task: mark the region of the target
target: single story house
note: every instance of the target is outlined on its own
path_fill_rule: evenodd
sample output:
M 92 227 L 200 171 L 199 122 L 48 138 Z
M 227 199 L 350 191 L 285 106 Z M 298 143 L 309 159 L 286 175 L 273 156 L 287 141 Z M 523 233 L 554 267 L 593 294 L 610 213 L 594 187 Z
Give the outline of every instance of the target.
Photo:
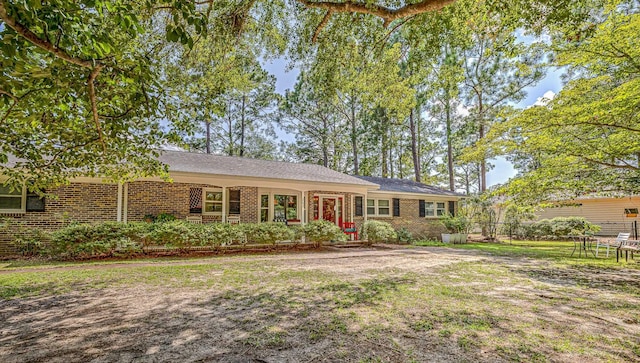
M 41 199 L 34 195 L 28 194 L 26 190 L 11 192 L 0 184 L 0 218 L 10 218 L 10 227 L 0 231 L 0 255 L 12 252 L 11 240 L 17 229 L 35 227 L 47 230 L 55 230 L 71 220 L 83 223 L 92 223 L 108 221 L 144 221 L 146 216 L 169 212 L 179 219 L 195 218 L 205 223 L 235 221 L 244 223 L 279 222 L 302 224 L 321 219 L 330 221 L 341 227 L 346 221 L 355 222 L 359 229 L 367 219 L 385 220 L 397 228 L 404 227 L 415 233 L 438 235 L 437 220 L 438 216 L 454 211 L 462 195 L 406 180 L 351 176 L 317 165 L 173 151 L 163 151 L 159 159 L 168 166 L 172 183 L 158 178 L 149 178 L 127 183 L 113 184 L 94 178 L 80 178 L 49 192 L 58 197 Z
M 640 196 L 636 195 L 631 196 L 613 197 L 587 196 L 565 201 L 555 203 L 551 206 L 543 209 L 537 213 L 538 220 L 543 219 L 550 219 L 556 217 L 565 217 L 574 216 L 583 217 L 590 222 L 601 226 L 602 229 L 599 235 L 614 236 L 621 232 L 628 232 L 637 237 L 639 230 L 640 218 L 638 212 L 640 208 Z

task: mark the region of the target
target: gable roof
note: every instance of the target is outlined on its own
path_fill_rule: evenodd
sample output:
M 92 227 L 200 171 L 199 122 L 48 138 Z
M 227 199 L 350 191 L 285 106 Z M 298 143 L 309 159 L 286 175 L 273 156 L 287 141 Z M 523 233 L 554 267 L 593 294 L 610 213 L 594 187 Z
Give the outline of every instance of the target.
M 278 179 L 313 182 L 345 184 L 362 186 L 377 189 L 378 185 L 374 183 L 332 170 L 320 165 L 254 159 L 243 157 L 237 157 L 175 151 L 162 151 L 159 160 L 168 165 L 170 172 L 179 172 L 246 177 Z
M 379 191 L 384 192 L 412 193 L 433 195 L 452 196 L 462 197 L 466 195 L 459 193 L 450 191 L 411 180 L 401 179 L 387 178 L 364 176 L 355 176 L 358 178 L 373 183 L 378 184 L 380 187 Z

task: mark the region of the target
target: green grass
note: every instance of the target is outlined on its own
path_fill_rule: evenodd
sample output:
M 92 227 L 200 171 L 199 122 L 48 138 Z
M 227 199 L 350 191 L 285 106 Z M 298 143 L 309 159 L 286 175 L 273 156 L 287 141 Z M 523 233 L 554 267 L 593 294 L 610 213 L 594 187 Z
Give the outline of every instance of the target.
M 139 290 L 162 291 L 168 295 L 202 292 L 206 299 L 192 303 L 200 309 L 230 308 L 235 312 L 226 316 L 247 333 L 238 339 L 239 346 L 259 350 L 286 350 L 292 347 L 319 344 L 326 348 L 326 360 L 373 361 L 411 361 L 435 348 L 429 345 L 455 347 L 457 354 L 467 355 L 462 360 L 474 361 L 482 351 L 489 360 L 537 361 L 588 360 L 619 361 L 640 360 L 640 352 L 636 343 L 640 337 L 628 324 L 638 324 L 637 304 L 640 299 L 640 286 L 637 282 L 616 279 L 636 267 L 635 262 L 615 264 L 615 258 L 603 259 L 569 257 L 574 244 L 565 242 L 518 242 L 511 243 L 474 243 L 446 246 L 453 250 L 478 251 L 479 260 L 455 262 L 423 270 L 414 258 L 434 258 L 421 255 L 403 254 L 396 258 L 407 258 L 407 262 L 394 267 L 365 266 L 353 273 L 336 271 L 330 265 L 346 266 L 359 260 L 338 258 L 324 261 L 320 268 L 301 261 L 266 259 L 262 257 L 189 259 L 161 260 L 140 260 L 149 266 L 110 266 L 114 261 L 97 264 L 57 264 L 50 262 L 38 270 L 17 271 L 0 274 L 0 299 L 12 299 L 73 294 L 95 298 L 105 289 L 133 288 Z M 603 325 L 599 317 L 612 317 L 624 322 L 613 330 L 617 335 L 583 327 Z M 607 341 L 606 351 L 594 343 Z M 435 243 L 421 243 L 422 246 L 443 246 Z
M 414 246 L 439 247 L 446 247 L 456 249 L 483 251 L 497 256 L 518 257 L 552 260 L 557 263 L 576 265 L 618 268 L 629 268 L 640 269 L 640 256 L 636 256 L 637 260 L 629 259 L 628 263 L 623 257 L 616 263 L 615 249 L 611 250 L 608 258 L 606 258 L 605 249 L 600 249 L 598 259 L 588 250 L 588 257 L 584 257 L 584 251 L 580 258 L 578 249 L 571 255 L 574 249 L 574 243 L 570 241 L 513 241 L 491 242 L 479 242 L 459 244 L 447 244 L 437 241 L 422 241 L 414 242 Z

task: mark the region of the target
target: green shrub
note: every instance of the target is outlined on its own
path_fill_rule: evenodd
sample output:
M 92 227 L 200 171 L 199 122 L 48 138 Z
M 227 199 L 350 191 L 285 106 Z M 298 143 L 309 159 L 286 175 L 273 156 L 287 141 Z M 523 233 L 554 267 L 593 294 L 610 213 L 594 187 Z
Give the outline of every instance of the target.
M 230 245 L 236 243 L 242 244 L 246 242 L 245 234 L 244 231 L 240 225 L 215 223 L 211 224 L 206 224 L 200 225 L 196 224 L 195 226 L 202 226 L 200 243 L 203 245 L 210 246 L 216 248 L 220 246 Z
M 49 244 L 48 254 L 53 257 L 64 258 L 89 257 L 119 254 L 131 254 L 141 252 L 145 242 L 148 238 L 150 227 L 142 223 L 133 223 L 127 224 L 116 222 L 106 222 L 94 225 L 73 223 L 68 226 L 53 232 Z
M 363 227 L 363 234 L 365 238 L 371 243 L 377 243 L 393 241 L 397 240 L 397 236 L 395 231 L 390 224 L 386 222 L 376 221 L 366 221 Z
M 50 243 L 51 239 L 50 234 L 37 228 L 34 228 L 22 233 L 17 234 L 13 241 L 13 246 L 16 248 L 17 252 L 24 256 L 31 256 L 46 255 L 46 250 Z
M 398 230 L 396 230 L 396 231 L 398 242 L 403 243 L 411 243 L 413 240 L 413 235 L 407 228 L 403 227 Z
M 274 244 L 280 240 L 292 240 L 294 237 L 294 232 L 282 223 L 257 223 L 255 224 L 240 224 L 239 226 L 246 235 L 249 242 L 260 244 Z
M 338 226 L 331 222 L 322 220 L 315 220 L 303 226 L 304 236 L 305 234 L 305 240 L 313 243 L 319 246 L 324 242 L 335 241 L 347 241 L 347 236 Z
M 536 239 L 560 239 L 569 236 L 592 235 L 600 231 L 601 227 L 593 224 L 582 217 L 556 217 L 552 219 L 545 219 L 526 225 L 522 225 L 513 233 L 517 238 Z
M 176 220 L 157 224 L 152 230 L 149 235 L 150 242 L 155 245 L 163 245 L 167 247 L 174 247 L 182 250 L 186 250 L 190 247 L 202 245 L 202 240 L 201 225 L 192 224 L 185 221 Z
M 174 221 L 176 220 L 176 218 L 173 214 L 169 213 L 161 213 L 157 216 L 155 217 L 154 222 L 158 223 L 162 223 Z
M 454 216 L 448 213 L 439 218 L 440 223 L 446 228 L 449 233 L 468 233 L 468 231 L 472 225 L 472 220 L 462 215 Z

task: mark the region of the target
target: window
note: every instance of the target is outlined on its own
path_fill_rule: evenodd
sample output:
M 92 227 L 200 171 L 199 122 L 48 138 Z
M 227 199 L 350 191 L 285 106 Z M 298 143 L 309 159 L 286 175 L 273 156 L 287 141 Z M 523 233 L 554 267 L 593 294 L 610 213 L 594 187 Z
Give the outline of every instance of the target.
M 298 219 L 297 206 L 297 196 L 293 195 L 277 195 L 277 193 L 274 197 L 274 221 L 284 221 L 289 220 Z
M 223 203 L 222 192 L 222 188 L 215 188 L 211 189 L 203 189 L 204 196 L 203 205 L 203 214 L 222 215 Z
M 390 216 L 390 200 L 386 199 L 367 199 L 367 214 L 374 216 Z
M 201 214 L 202 212 L 202 196 L 203 192 L 202 188 L 190 188 L 190 207 L 189 211 L 190 213 L 194 213 Z
M 260 221 L 263 222 L 268 222 L 269 220 L 269 196 L 270 195 L 266 194 L 265 195 L 261 195 L 260 200 Z
M 20 189 L 12 191 L 9 186 L 4 186 L 0 185 L 0 212 L 9 213 L 19 213 L 25 211 L 25 188 Z
M 35 193 L 27 193 L 26 198 L 26 212 L 44 212 L 45 210 L 45 197 L 42 197 Z M 42 192 L 45 193 L 44 189 Z
M 428 217 L 443 216 L 446 214 L 446 202 L 430 202 L 426 201 L 428 202 L 424 202 L 424 217 Z M 422 217 L 422 212 L 420 214 Z
M 431 217 L 435 216 L 434 202 L 425 202 L 425 217 Z
M 363 216 L 363 197 L 361 196 L 356 196 L 355 199 L 355 216 Z
M 375 205 L 375 200 L 371 199 L 367 199 L 367 214 L 370 215 L 375 215 L 376 210 Z
M 229 214 L 236 215 L 240 214 L 240 190 L 233 190 L 229 191 Z

